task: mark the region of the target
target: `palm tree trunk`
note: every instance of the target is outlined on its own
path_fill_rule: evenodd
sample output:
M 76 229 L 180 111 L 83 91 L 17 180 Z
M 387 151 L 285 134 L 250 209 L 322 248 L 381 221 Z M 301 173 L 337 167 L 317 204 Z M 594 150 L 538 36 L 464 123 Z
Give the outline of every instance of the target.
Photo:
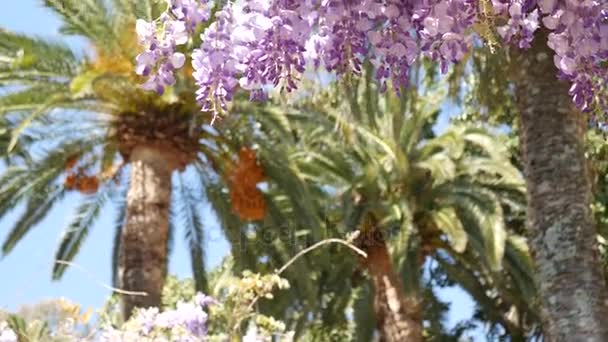
M 149 147 L 136 147 L 132 152 L 130 157 L 131 167 L 130 187 L 127 195 L 126 223 L 122 231 L 119 261 L 119 280 L 121 289 L 132 291 L 141 291 L 146 292 L 148 296 L 122 295 L 122 306 L 123 318 L 128 319 L 135 307 L 142 307 L 159 306 L 161 302 L 161 295 L 164 282 L 167 259 L 166 247 L 168 236 L 169 210 L 171 191 L 171 177 L 173 169 L 169 160 L 163 152 Z
M 556 80 L 556 70 L 553 60 L 553 51 L 547 47 L 547 32 L 541 32 L 536 38 L 533 47 L 527 52 L 513 53 L 514 61 L 517 104 L 519 109 L 520 139 L 522 144 L 525 176 L 527 180 L 528 206 L 527 216 L 531 248 L 537 268 L 537 279 L 540 291 L 545 341 L 608 341 L 608 325 L 605 320 L 608 316 L 608 294 L 598 253 L 596 241 L 596 229 L 590 207 L 592 199 L 591 182 L 584 154 L 584 116 L 575 110 L 568 95 L 569 83 Z
M 404 341 L 413 342 L 422 341 L 422 328 L 420 304 L 417 298 L 405 296 L 403 289 L 403 285 L 393 267 L 386 242 L 381 231 L 376 229 L 360 236 L 357 243 L 367 254 L 364 264 L 372 280 L 374 291 L 374 309 L 381 342 L 400 342 Z

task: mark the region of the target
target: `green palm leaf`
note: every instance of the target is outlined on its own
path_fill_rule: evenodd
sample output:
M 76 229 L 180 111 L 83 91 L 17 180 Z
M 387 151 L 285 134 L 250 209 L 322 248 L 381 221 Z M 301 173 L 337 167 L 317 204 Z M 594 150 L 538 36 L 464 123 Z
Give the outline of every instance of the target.
M 126 218 L 126 207 L 124 199 L 117 202 L 117 214 L 115 219 L 113 240 L 112 249 L 111 270 L 112 268 L 112 283 L 114 287 L 119 287 L 119 267 L 118 269 L 120 255 L 121 243 L 122 230 L 124 226 Z
M 40 81 L 48 83 L 52 83 L 67 79 L 76 73 L 78 62 L 73 52 L 65 45 L 58 43 L 30 37 L 0 29 L 0 85 L 11 83 L 18 83 L 20 84 Z
M 465 250 L 468 240 L 467 232 L 465 230 L 454 208 L 450 207 L 446 207 L 432 213 L 432 217 L 438 228 L 446 234 L 452 247 L 456 252 L 461 253 Z
M 64 231 L 58 248 L 55 254 L 55 260 L 71 262 L 79 250 L 90 231 L 97 218 L 105 205 L 110 191 L 110 186 L 103 186 L 96 194 L 86 197 L 77 208 L 73 218 Z M 65 272 L 68 266 L 65 264 L 55 263 L 53 268 L 52 275 L 54 280 L 60 279 Z
M 26 205 L 25 211 L 17 221 L 9 233 L 2 247 L 2 251 L 4 255 L 7 255 L 24 236 L 38 223 L 42 220 L 53 207 L 58 202 L 64 197 L 65 192 L 63 186 L 55 185 L 49 188 L 37 189 L 40 192 L 30 197 Z
M 62 17 L 64 25 L 60 28 L 60 32 L 69 35 L 80 35 L 88 38 L 94 42 L 107 48 L 111 48 L 118 41 L 118 37 L 114 35 L 114 30 L 110 24 L 108 8 L 103 0 L 43 0 L 43 4 L 55 12 Z
M 202 208 L 196 203 L 200 203 L 192 193 L 194 190 L 185 186 L 186 181 L 181 174 L 178 189 L 180 207 L 179 208 L 182 220 L 182 224 L 185 231 L 185 239 L 189 247 L 191 260 L 192 269 L 196 290 L 204 293 L 208 293 L 208 281 L 205 269 L 204 234 L 203 220 L 201 214 Z M 198 191 L 203 192 L 202 187 L 198 187 Z

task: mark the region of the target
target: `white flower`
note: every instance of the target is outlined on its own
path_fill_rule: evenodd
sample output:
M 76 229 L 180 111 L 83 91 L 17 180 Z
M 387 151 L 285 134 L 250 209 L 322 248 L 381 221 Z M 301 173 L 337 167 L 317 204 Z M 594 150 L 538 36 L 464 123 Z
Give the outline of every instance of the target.
M 17 336 L 13 331 L 8 325 L 6 322 L 0 322 L 0 342 L 17 342 Z

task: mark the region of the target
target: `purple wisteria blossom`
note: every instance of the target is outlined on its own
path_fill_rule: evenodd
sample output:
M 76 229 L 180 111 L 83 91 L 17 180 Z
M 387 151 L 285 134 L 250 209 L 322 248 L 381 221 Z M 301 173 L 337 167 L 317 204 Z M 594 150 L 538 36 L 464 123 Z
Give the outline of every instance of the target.
M 343 75 L 350 72 L 360 74 L 363 61 L 368 54 L 370 46 L 367 35 L 374 25 L 373 19 L 381 12 L 381 5 L 373 1 L 365 0 L 352 1 L 348 0 L 328 0 L 323 2 L 319 10 L 318 29 L 320 37 L 325 37 L 323 44 L 319 49 L 322 55 L 322 59 L 327 70 L 332 71 L 339 75 Z
M 127 323 L 128 327 L 120 330 L 114 329 L 110 329 L 101 333 L 101 341 L 112 342 L 157 341 L 168 341 L 167 334 L 171 335 L 171 341 L 190 342 L 200 341 L 204 340 L 208 332 L 207 323 L 208 319 L 208 315 L 204 310 L 208 305 L 216 303 L 214 299 L 201 293 L 197 293 L 192 302 L 178 302 L 175 309 L 159 312 L 159 308 L 140 309 L 135 317 Z
M 177 20 L 184 22 L 186 30 L 190 33 L 194 32 L 199 24 L 205 22 L 209 19 L 210 13 L 208 2 L 208 0 L 170 0 L 170 10 Z
M 604 14 L 608 9 L 608 2 L 602 5 L 600 1 L 544 1 L 550 3 L 543 8 L 544 17 L 542 21 L 547 28 L 553 31 L 549 36 L 548 44 L 555 52 L 554 61 L 560 72 L 559 76 L 572 82 L 570 93 L 576 106 L 584 111 L 589 110 L 595 101 L 596 92 L 594 90 L 605 88 L 608 80 L 608 69 L 600 64 L 608 60 L 608 21 Z M 603 108 L 608 112 L 608 107 Z M 602 104 L 598 98 L 598 104 Z
M 157 31 L 157 27 L 155 22 L 149 22 L 139 19 L 136 24 L 136 29 L 139 39 L 140 44 L 146 46 L 146 50 L 136 57 L 136 74 L 148 77 L 148 80 L 141 86 L 147 90 L 153 90 L 161 94 L 164 92 L 164 87 L 175 85 L 174 71 L 182 67 L 185 61 L 185 54 L 176 51 L 176 46 L 187 43 L 188 37 L 184 22 L 170 19 L 165 16 L 160 20 L 163 22 L 163 28 L 159 35 Z
M 499 14 L 508 14 L 509 19 L 506 25 L 497 27 L 497 31 L 503 40 L 508 43 L 515 43 L 521 48 L 525 49 L 529 48 L 534 37 L 534 33 L 539 27 L 539 9 L 535 8 L 531 10 L 530 1 L 522 0 L 516 0 L 508 4 L 499 4 L 497 12 Z
M 216 304 L 217 304 L 217 301 L 212 297 L 199 292 L 195 295 L 194 299 L 194 303 L 198 305 L 203 308 L 205 308 L 211 305 Z
M 380 84 L 380 89 L 383 91 L 387 89 L 387 80 L 392 79 L 395 90 L 399 91 L 400 88 L 408 86 L 409 80 L 409 69 L 418 57 L 420 52 L 418 46 L 415 36 L 413 17 L 412 14 L 413 8 L 404 2 L 396 0 L 389 0 L 387 5 L 376 9 L 370 13 L 374 13 L 374 21 L 379 22 L 386 21 L 386 24 L 379 24 L 377 29 L 369 31 L 367 36 L 374 49 L 375 54 L 372 60 L 376 70 L 376 77 Z
M 154 327 L 157 318 L 159 314 L 159 309 L 155 307 L 151 307 L 153 308 L 143 309 L 139 310 L 137 315 L 135 319 L 138 323 L 141 328 L 141 334 L 145 335 L 149 334 Z
M 521 48 L 529 48 L 535 31 L 542 25 L 551 31 L 547 43 L 549 47 L 555 51 L 554 62 L 559 71 L 559 78 L 569 80 L 572 84 L 569 92 L 575 105 L 581 110 L 586 111 L 590 110 L 594 103 L 604 111 L 608 112 L 607 102 L 596 95 L 605 91 L 608 80 L 608 70 L 600 65 L 608 60 L 608 2 L 597 0 L 541 0 L 537 1 L 523 0 L 493 0 L 495 12 L 501 15 L 508 16 L 508 23 L 497 28 L 498 32 L 506 42 L 515 43 Z
M 419 57 L 426 57 L 439 62 L 442 72 L 447 71 L 448 66 L 461 60 L 471 48 L 474 40 L 474 25 L 488 16 L 478 0 L 245 0 L 236 3 L 228 2 L 223 9 L 217 12 L 215 18 L 209 18 L 208 0 L 170 0 L 168 10 L 160 17 L 161 29 L 154 23 L 138 21 L 137 29 L 141 44 L 147 48 L 137 58 L 136 73 L 149 77 L 143 88 L 162 92 L 164 88 L 175 83 L 174 71 L 184 64 L 185 56 L 176 50 L 176 46 L 184 44 L 202 22 L 214 20 L 201 35 L 202 45 L 192 53 L 193 75 L 199 88 L 196 94 L 203 111 L 211 111 L 215 118 L 226 109 L 238 86 L 250 92 L 252 100 L 266 100 L 268 86 L 288 91 L 295 90 L 307 63 L 324 67 L 338 76 L 361 73 L 363 61 L 368 60 L 373 64 L 380 89 L 386 90 L 390 81 L 396 91 L 408 85 L 409 69 Z M 495 28 L 503 41 L 524 49 L 529 48 L 536 32 L 542 25 L 550 31 L 547 43 L 555 52 L 555 63 L 559 71 L 559 77 L 573 83 L 569 93 L 578 108 L 585 110 L 606 106 L 607 100 L 597 94 L 606 90 L 608 79 L 608 0 L 488 0 L 499 25 Z
M 469 49 L 472 44 L 472 37 L 467 33 L 475 22 L 477 11 L 477 1 L 469 0 L 444 0 L 442 1 L 420 1 L 415 8 L 413 16 L 416 22 L 421 22 L 418 33 L 421 38 L 421 48 L 424 55 L 440 62 L 441 71 L 446 73 L 449 63 L 455 63 L 462 59 Z
M 143 20 L 137 20 L 136 29 L 140 44 L 147 49 L 136 57 L 136 73 L 149 78 L 142 86 L 145 90 L 154 90 L 160 94 L 164 93 L 164 88 L 176 84 L 174 72 L 183 66 L 186 58 L 184 54 L 176 51 L 177 46 L 186 44 L 189 39 L 189 35 L 195 31 L 197 26 L 209 18 L 209 10 L 206 0 L 169 0 L 169 12 L 163 13 L 159 19 L 160 30 L 157 22 L 147 22 Z
M 226 101 L 231 101 L 238 82 L 239 75 L 244 71 L 246 66 L 241 63 L 248 51 L 246 47 L 239 43 L 238 35 L 233 34 L 236 24 L 233 7 L 228 6 L 222 10 L 217 12 L 215 21 L 209 26 L 201 36 L 202 43 L 199 49 L 195 49 L 192 55 L 192 65 L 194 69 L 193 75 L 199 88 L 196 92 L 196 99 L 201 105 L 203 111 L 209 111 L 213 113 L 213 122 L 221 113 L 227 109 Z
M 247 67 L 240 84 L 243 88 L 251 91 L 251 100 L 264 100 L 267 96 L 263 87 L 268 84 L 289 91 L 296 89 L 300 76 L 304 71 L 306 63 L 304 55 L 306 42 L 310 35 L 310 3 L 306 1 L 283 0 L 271 2 L 260 0 L 246 0 L 244 6 L 244 12 L 239 21 L 239 28 L 237 34 L 249 53 L 245 54 L 243 62 Z

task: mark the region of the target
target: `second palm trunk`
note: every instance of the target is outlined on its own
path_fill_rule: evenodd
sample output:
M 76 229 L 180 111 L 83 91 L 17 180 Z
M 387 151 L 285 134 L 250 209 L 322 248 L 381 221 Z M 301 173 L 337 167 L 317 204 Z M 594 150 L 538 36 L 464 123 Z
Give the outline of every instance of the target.
M 373 286 L 373 302 L 378 331 L 382 342 L 397 342 L 406 341 L 415 342 L 422 341 L 422 321 L 419 301 L 414 296 L 406 296 L 403 291 L 403 284 L 394 269 L 389 253 L 387 244 L 382 233 L 379 229 L 372 229 L 360 237 L 358 243 L 367 254 L 367 258 L 363 262 L 370 276 Z

